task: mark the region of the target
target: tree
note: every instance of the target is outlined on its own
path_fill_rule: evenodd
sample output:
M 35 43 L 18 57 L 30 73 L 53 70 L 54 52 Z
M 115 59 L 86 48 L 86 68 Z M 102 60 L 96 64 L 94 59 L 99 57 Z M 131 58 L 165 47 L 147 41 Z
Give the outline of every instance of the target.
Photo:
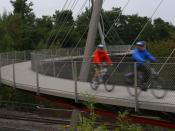
M 68 38 L 71 38 L 72 34 L 76 35 L 74 33 L 75 23 L 72 15 L 72 11 L 68 10 L 64 10 L 66 11 L 56 11 L 54 15 L 53 16 L 53 20 L 54 24 L 53 27 L 54 27 L 52 31 L 50 33 L 49 39 L 49 43 L 48 45 L 52 47 L 53 45 L 57 46 L 56 45 L 63 47 L 72 46 L 73 42 Z M 69 39 L 69 41 L 66 40 Z M 75 39 L 77 38 L 72 38 Z
M 52 17 L 48 16 L 42 16 L 42 18 L 37 18 L 35 21 L 35 29 L 34 27 L 35 31 L 35 38 L 33 38 L 37 40 L 37 48 L 44 48 L 48 47 L 49 42 L 50 38 L 49 40 L 50 36 L 50 33 L 53 27 L 52 21 Z M 38 44 L 39 42 L 39 46 Z M 43 43 L 43 47 L 42 45 Z
M 112 8 L 112 10 L 110 11 L 104 11 L 103 9 L 102 14 L 103 21 L 100 22 L 103 23 L 104 23 L 104 31 L 107 36 L 106 41 L 107 43 L 112 44 L 121 44 L 123 40 L 122 40 L 120 35 L 119 34 L 118 26 L 122 25 L 121 24 L 121 17 L 122 19 L 121 12 L 121 8 Z
M 154 24 L 153 27 L 154 33 L 153 31 L 154 35 L 154 40 L 159 40 L 168 39 L 170 36 L 170 27 L 169 23 L 165 22 L 160 18 L 158 18 L 154 20 Z
M 20 30 L 20 32 L 21 33 L 17 34 L 17 32 L 12 32 L 15 33 L 15 34 L 20 36 L 16 42 L 14 43 L 16 47 L 15 49 L 18 50 L 23 50 L 34 49 L 36 45 L 37 41 L 38 43 L 37 39 L 33 39 L 34 35 L 35 35 L 34 28 L 35 15 L 34 14 L 32 11 L 33 9 L 30 7 L 34 5 L 32 3 L 31 1 L 28 5 L 27 0 L 17 0 L 13 1 L 11 0 L 12 5 L 14 8 L 13 12 L 13 16 L 10 16 L 18 19 L 17 21 L 19 22 L 15 23 L 18 28 L 17 30 Z
M 21 17 L 21 18 L 25 24 L 33 24 L 33 21 L 35 17 L 34 13 L 32 11 L 34 10 L 31 8 L 33 5 L 33 3 L 32 2 L 28 3 L 27 4 L 27 0 L 12 0 L 10 1 L 13 7 L 14 7 L 13 14 L 16 15 L 20 15 Z
M 55 14 L 53 16 L 53 20 L 55 24 L 56 27 L 65 26 L 71 26 L 73 23 L 74 22 L 72 14 L 73 14 L 71 10 L 57 11 L 59 10 L 55 11 Z
M 76 31 L 80 33 L 81 34 L 83 34 L 86 30 L 86 35 L 88 31 L 88 29 L 87 31 L 89 24 L 91 15 L 90 17 L 90 10 L 86 8 L 85 12 L 84 12 L 80 15 L 77 16 L 76 25 Z

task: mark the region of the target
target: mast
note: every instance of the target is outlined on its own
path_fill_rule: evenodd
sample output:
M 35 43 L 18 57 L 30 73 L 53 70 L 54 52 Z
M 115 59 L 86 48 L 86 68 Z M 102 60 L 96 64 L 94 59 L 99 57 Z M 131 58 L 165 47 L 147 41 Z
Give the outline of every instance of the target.
M 82 81 L 87 81 L 89 73 L 90 66 L 91 60 L 91 58 L 95 44 L 95 43 L 97 32 L 99 22 L 101 11 L 103 0 L 95 0 L 93 5 L 93 9 L 91 19 L 90 21 L 88 34 L 86 43 L 84 55 L 82 64 L 80 72 L 79 80 Z

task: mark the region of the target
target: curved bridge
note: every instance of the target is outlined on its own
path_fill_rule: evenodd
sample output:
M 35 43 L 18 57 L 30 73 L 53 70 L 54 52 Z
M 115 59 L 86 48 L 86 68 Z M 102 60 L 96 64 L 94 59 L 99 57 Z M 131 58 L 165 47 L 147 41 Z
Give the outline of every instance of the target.
M 146 92 L 142 92 L 138 99 L 129 95 L 127 91 L 126 86 L 122 84 L 121 72 L 116 72 L 115 78 L 116 82 L 115 88 L 113 92 L 106 92 L 102 84 L 97 91 L 92 90 L 90 86 L 89 82 L 81 82 L 76 80 L 78 76 L 79 66 L 78 62 L 79 58 L 77 54 L 74 55 L 74 62 L 70 62 L 70 60 L 65 60 L 69 57 L 64 57 L 60 55 L 60 57 L 54 55 L 54 57 L 50 55 L 46 54 L 39 54 L 34 56 L 34 53 L 31 60 L 30 54 L 33 52 L 25 53 L 27 52 L 10 52 L 1 54 L 1 82 L 14 88 L 24 89 L 29 91 L 36 92 L 37 94 L 41 93 L 56 96 L 78 100 L 86 100 L 85 94 L 89 94 L 94 96 L 95 102 L 113 105 L 123 106 L 136 108 L 153 110 L 171 112 L 175 112 L 175 90 L 172 89 L 175 87 L 174 82 L 170 83 L 171 79 L 168 84 L 173 88 L 169 90 L 167 96 L 163 99 L 157 99 L 153 97 L 149 90 Z M 167 70 L 174 69 L 175 63 L 167 64 L 166 71 L 163 73 L 166 75 Z M 123 63 L 120 69 L 125 71 L 129 63 Z M 31 68 L 33 63 L 35 63 L 36 69 L 40 68 L 40 70 L 35 70 L 35 71 Z M 168 74 L 169 76 L 172 75 L 172 81 L 174 81 L 174 73 L 172 74 Z M 51 67 L 58 66 L 59 70 L 51 68 Z M 48 74 L 47 70 L 52 71 L 52 73 Z M 48 66 L 44 65 L 49 62 Z M 58 63 L 63 62 L 61 65 Z M 75 62 L 77 64 L 71 64 Z M 159 67 L 160 62 L 157 66 Z M 64 70 L 64 72 L 61 71 Z M 66 77 L 69 76 L 69 78 Z

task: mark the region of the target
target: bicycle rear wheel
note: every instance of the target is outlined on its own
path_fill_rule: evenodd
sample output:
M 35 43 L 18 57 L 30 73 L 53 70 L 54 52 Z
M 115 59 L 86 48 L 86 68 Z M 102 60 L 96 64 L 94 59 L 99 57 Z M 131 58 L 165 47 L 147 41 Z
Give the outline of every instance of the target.
M 154 80 L 152 80 L 151 88 L 151 92 L 155 98 L 161 99 L 165 97 L 167 95 L 167 91 L 168 90 L 164 89 L 164 84 L 162 80 L 163 79 L 158 78 L 160 79 Z

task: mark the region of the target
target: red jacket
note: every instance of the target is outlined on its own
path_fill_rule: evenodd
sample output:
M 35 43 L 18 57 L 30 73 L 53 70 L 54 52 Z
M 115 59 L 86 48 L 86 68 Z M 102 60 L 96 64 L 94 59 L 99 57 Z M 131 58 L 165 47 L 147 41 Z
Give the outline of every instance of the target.
M 105 50 L 102 50 L 96 49 L 94 53 L 93 54 L 93 63 L 96 64 L 101 64 L 103 62 L 107 62 L 108 64 L 112 64 L 112 61 Z

